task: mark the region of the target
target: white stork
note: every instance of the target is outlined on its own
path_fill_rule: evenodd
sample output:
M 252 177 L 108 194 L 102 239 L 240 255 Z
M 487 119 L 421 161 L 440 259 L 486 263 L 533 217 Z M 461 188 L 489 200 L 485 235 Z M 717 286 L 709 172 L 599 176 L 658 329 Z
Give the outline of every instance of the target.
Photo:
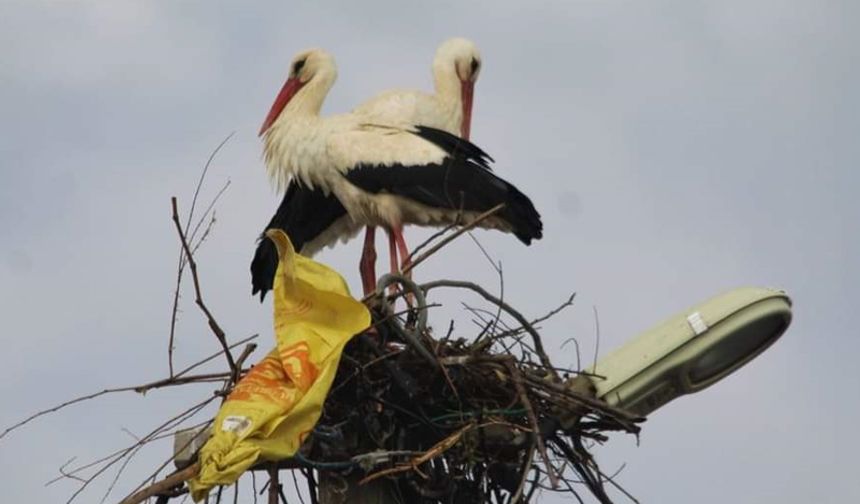
M 540 217 L 528 198 L 511 185 L 490 172 L 485 153 L 470 143 L 442 130 L 404 123 L 370 124 L 364 114 L 354 113 L 322 118 L 319 114 L 322 102 L 336 79 L 334 59 L 325 51 L 314 49 L 299 54 L 292 62 L 290 74 L 261 128 L 261 135 L 265 135 L 265 159 L 270 176 L 279 185 L 291 180 L 294 208 L 300 207 L 299 186 L 316 191 L 313 197 L 305 197 L 307 220 L 295 215 L 291 223 L 303 229 L 293 229 L 292 235 L 306 241 L 296 246 L 304 254 L 337 240 L 338 235 L 353 235 L 363 226 L 384 226 L 405 259 L 408 253 L 401 231 L 404 224 L 439 225 L 469 220 L 502 202 L 506 206 L 497 216 L 483 221 L 482 226 L 512 232 L 526 245 L 543 234 Z M 374 284 L 376 278 L 368 278 L 363 256 L 362 277 L 365 291 Z M 315 212 L 312 207 L 325 203 L 325 212 Z
M 390 90 L 372 98 L 352 111 L 361 116 L 369 123 L 376 124 L 399 124 L 420 125 L 440 129 L 460 136 L 468 140 L 470 136 L 474 89 L 481 67 L 481 55 L 473 42 L 464 38 L 457 37 L 446 40 L 438 47 L 433 60 L 432 69 L 435 94 L 411 90 Z M 366 230 L 362 259 L 363 279 L 375 279 L 375 227 L 369 225 Z M 392 272 L 396 267 L 396 249 L 393 234 L 389 233 L 389 254 Z M 372 285 L 364 285 L 365 290 L 372 289 Z M 403 262 L 407 261 L 407 257 L 402 257 Z

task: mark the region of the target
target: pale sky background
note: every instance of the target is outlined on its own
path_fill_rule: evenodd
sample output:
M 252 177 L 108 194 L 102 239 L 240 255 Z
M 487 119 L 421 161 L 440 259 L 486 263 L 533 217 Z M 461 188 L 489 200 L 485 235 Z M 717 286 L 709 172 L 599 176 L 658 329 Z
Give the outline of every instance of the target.
M 483 51 L 484 67 L 477 87 L 473 139 L 497 159 L 496 170 L 529 194 L 544 217 L 546 238 L 527 249 L 509 235 L 475 233 L 504 265 L 506 298 L 528 316 L 541 315 L 576 290 L 577 304 L 544 328 L 552 348 L 576 335 L 587 355 L 594 351 L 593 305 L 600 313 L 602 353 L 670 315 L 725 290 L 744 285 L 784 287 L 795 301 L 795 320 L 786 336 L 754 362 L 712 388 L 663 407 L 645 423 L 640 444 L 620 434 L 594 452 L 608 472 L 627 462 L 619 481 L 645 503 L 843 503 L 860 501 L 857 474 L 860 335 L 856 328 L 858 264 L 860 77 L 857 1 L 680 1 L 432 2 L 368 1 L 334 3 L 186 1 L 0 1 L 0 314 L 3 330 L 0 428 L 79 394 L 165 377 L 167 333 L 177 247 L 168 207 L 171 194 L 187 209 L 196 178 L 209 152 L 231 131 L 237 132 L 214 163 L 203 195 L 208 200 L 228 178 L 233 183 L 217 208 L 218 225 L 198 256 L 205 297 L 232 341 L 259 331 L 264 346 L 271 343 L 270 307 L 251 298 L 248 266 L 256 237 L 279 201 L 266 179 L 256 133 L 297 51 L 313 45 L 335 54 L 341 73 L 324 110 L 338 113 L 391 86 L 430 89 L 430 62 L 437 43 L 455 34 L 472 38 Z M 0 441 L 2 502 L 64 502 L 77 486 L 72 481 L 44 487 L 66 460 L 91 461 L 133 441 L 123 428 L 140 435 L 210 392 L 203 387 L 101 398 L 36 421 Z M 463 239 L 414 273 L 418 279 L 461 278 L 496 287 L 496 277 L 470 239 Z M 179 328 L 178 368 L 218 348 L 187 292 Z M 165 443 L 140 452 L 108 501 L 116 501 L 143 479 L 171 450 Z M 358 241 L 320 254 L 358 289 Z M 449 313 L 459 313 L 459 298 L 449 291 L 435 297 L 451 307 L 434 315 L 435 325 L 446 327 Z M 98 502 L 114 471 L 77 502 Z M 555 354 L 560 365 L 575 362 L 569 349 Z M 462 315 L 458 327 L 466 336 L 475 332 Z M 412 230 L 406 237 L 416 244 L 423 234 Z

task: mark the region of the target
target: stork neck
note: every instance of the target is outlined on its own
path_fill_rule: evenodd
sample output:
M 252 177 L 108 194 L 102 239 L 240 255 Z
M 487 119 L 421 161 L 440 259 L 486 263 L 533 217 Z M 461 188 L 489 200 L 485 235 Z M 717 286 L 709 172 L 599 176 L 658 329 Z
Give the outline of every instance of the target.
M 460 80 L 453 64 L 444 64 L 437 62 L 433 64 L 434 81 L 434 85 L 437 96 L 442 100 L 446 102 L 455 104 L 459 106 L 461 102 L 460 89 L 461 91 Z
M 306 115 L 319 116 L 322 105 L 333 83 L 332 81 L 327 82 L 324 80 L 313 79 L 306 84 L 302 88 L 290 101 L 285 108 L 281 116 L 289 115 L 296 116 L 308 116 Z

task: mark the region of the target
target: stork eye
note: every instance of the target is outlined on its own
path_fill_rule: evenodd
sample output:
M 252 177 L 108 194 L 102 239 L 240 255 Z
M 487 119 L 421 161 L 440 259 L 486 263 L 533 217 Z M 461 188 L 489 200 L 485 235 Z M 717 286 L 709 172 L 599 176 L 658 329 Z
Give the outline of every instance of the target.
M 471 65 L 471 73 L 474 74 L 476 73 L 480 66 L 480 63 L 476 58 L 472 58 Z
M 306 59 L 303 59 L 296 62 L 293 67 L 293 73 L 294 75 L 298 75 L 298 74 L 306 63 Z

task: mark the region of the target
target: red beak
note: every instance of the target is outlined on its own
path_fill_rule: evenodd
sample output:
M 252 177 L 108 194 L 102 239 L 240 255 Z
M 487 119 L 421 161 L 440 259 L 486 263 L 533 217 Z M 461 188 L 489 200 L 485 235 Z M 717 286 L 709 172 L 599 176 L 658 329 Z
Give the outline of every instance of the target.
M 275 100 L 259 132 L 259 136 L 262 136 L 273 124 L 288 103 L 304 84 L 297 78 L 289 78 L 285 83 Z
M 461 94 L 462 112 L 461 137 L 468 140 L 470 136 L 472 109 L 474 86 L 474 82 L 470 80 L 461 80 Z

